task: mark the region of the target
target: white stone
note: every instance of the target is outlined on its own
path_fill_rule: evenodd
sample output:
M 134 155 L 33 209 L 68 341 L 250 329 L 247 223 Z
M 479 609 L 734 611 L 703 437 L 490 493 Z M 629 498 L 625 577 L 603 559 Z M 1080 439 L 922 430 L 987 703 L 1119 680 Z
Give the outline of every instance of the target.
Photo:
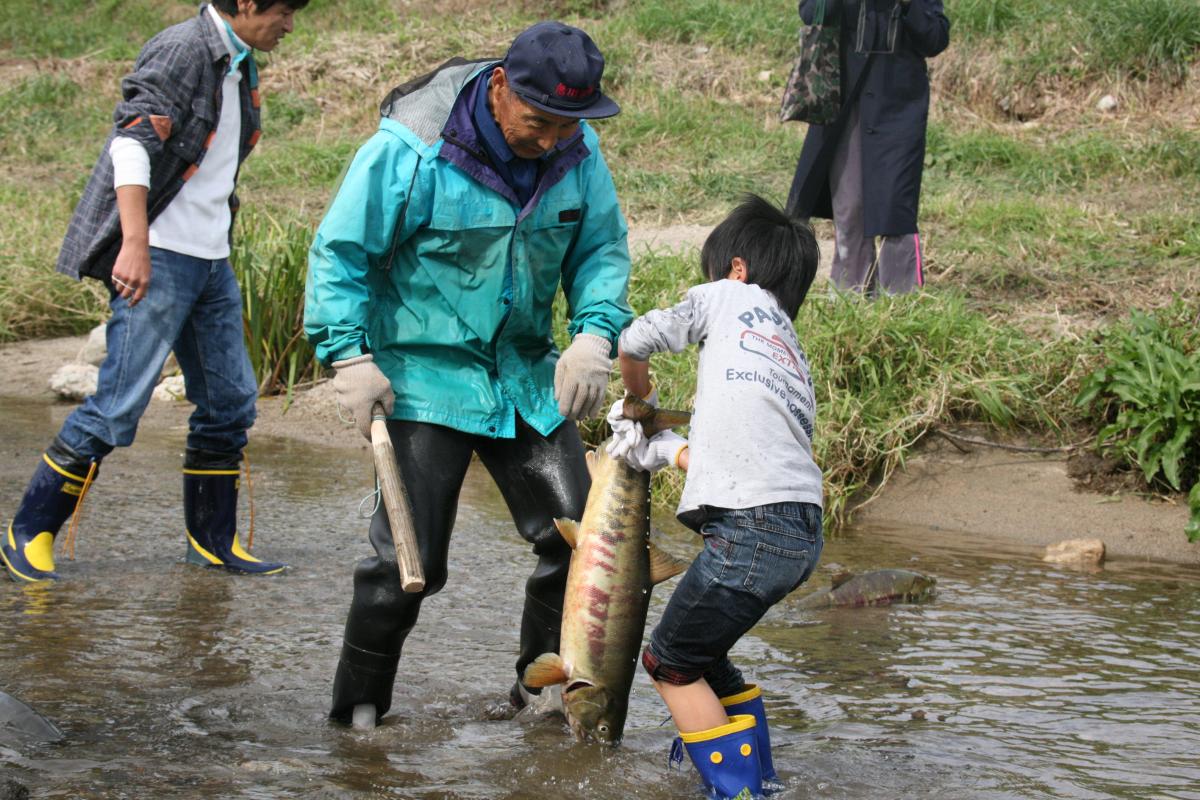
M 49 383 L 50 389 L 64 399 L 79 401 L 95 393 L 98 381 L 98 367 L 92 364 L 78 363 L 70 363 L 60 367 L 50 378 Z
M 1097 102 L 1096 109 L 1101 112 L 1107 112 L 1116 108 L 1118 104 L 1117 99 L 1111 95 L 1105 95 Z
M 760 82 L 767 82 L 771 79 L 772 71 L 770 70 L 762 70 L 757 75 L 757 80 Z
M 1043 560 L 1050 563 L 1071 564 L 1097 565 L 1103 562 L 1105 554 L 1105 544 L 1099 539 L 1073 539 L 1060 541 L 1047 546 Z
M 102 323 L 91 330 L 84 345 L 75 360 L 81 363 L 99 366 L 105 358 L 107 353 L 106 340 L 106 324 Z
M 154 400 L 168 401 L 172 402 L 186 399 L 185 381 L 182 375 L 174 375 L 163 379 L 155 388 L 152 395 Z
M 174 351 L 171 351 L 168 355 L 166 360 L 160 373 L 160 378 L 165 378 L 171 375 L 177 374 L 180 370 Z

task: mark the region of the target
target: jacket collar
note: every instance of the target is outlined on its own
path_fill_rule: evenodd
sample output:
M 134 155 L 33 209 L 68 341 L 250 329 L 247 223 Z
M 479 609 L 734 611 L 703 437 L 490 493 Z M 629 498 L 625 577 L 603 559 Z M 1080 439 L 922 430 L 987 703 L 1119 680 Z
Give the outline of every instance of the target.
M 229 58 L 229 49 L 222 35 L 212 18 L 209 10 L 210 4 L 206 3 L 201 6 L 199 13 L 199 23 L 203 39 L 209 51 L 211 58 L 214 62 Z

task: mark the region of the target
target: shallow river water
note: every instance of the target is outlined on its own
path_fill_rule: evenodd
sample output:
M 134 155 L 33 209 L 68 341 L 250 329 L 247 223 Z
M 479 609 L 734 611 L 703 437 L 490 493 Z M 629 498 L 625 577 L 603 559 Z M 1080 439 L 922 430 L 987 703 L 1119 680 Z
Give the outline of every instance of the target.
M 624 743 L 614 750 L 572 742 L 560 717 L 489 721 L 483 711 L 512 684 L 523 582 L 533 562 L 484 470 L 473 468 L 462 496 L 447 589 L 427 602 L 406 647 L 392 713 L 370 734 L 333 726 L 325 718 L 354 564 L 368 549 L 356 505 L 373 483 L 369 455 L 258 437 L 250 444 L 257 552 L 294 565 L 281 578 L 236 578 L 185 565 L 179 497 L 183 430 L 142 433 L 134 447 L 111 455 L 85 505 L 74 563 L 57 551 L 62 581 L 52 586 L 0 583 L 0 688 L 33 705 L 67 734 L 60 744 L 36 744 L 0 735 L 0 780 L 18 780 L 37 798 L 594 798 L 598 800 L 696 798 L 696 774 L 665 766 L 672 730 L 651 685 L 638 673 Z M 829 541 L 817 577 L 796 596 L 828 584 L 832 564 L 855 570 L 905 566 L 937 576 L 940 594 L 930 604 L 807 612 L 786 600 L 738 645 L 733 657 L 767 693 L 777 767 L 789 786 L 778 798 L 1200 798 L 1200 573 L 1183 567 L 1115 562 L 1096 574 L 1043 565 L 1035 552 L 926 530 L 857 529 Z M 64 411 L 38 403 L 0 399 L 0 516 L 8 520 L 38 455 L 56 430 Z M 698 544 L 665 513 L 660 521 L 662 546 L 688 557 Z M 672 583 L 655 590 L 649 624 L 657 620 Z

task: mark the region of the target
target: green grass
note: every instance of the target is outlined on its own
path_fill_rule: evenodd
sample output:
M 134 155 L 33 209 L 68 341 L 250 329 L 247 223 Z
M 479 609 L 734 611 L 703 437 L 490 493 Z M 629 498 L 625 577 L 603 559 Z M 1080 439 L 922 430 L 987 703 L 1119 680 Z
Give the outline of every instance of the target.
M 1081 79 L 1122 76 L 1140 80 L 1157 79 L 1175 83 L 1181 81 L 1190 65 L 1200 57 L 1200 5 L 1190 0 L 976 0 L 946 0 L 946 11 L 953 24 L 953 34 L 975 49 L 996 54 L 1014 86 L 1051 76 Z
M 669 42 L 710 47 L 718 45 L 731 50 L 753 48 L 781 58 L 791 55 L 797 41 L 797 16 L 794 4 L 760 0 L 732 3 L 719 0 L 661 0 L 654 2 L 629 4 L 633 27 L 643 40 L 654 42 Z
M 168 24 L 180 21 L 195 13 L 197 7 L 194 3 L 177 0 L 6 0 L 3 13 L 0 17 L 0 48 L 17 57 L 39 57 L 74 58 L 91 55 L 131 62 L 147 39 Z

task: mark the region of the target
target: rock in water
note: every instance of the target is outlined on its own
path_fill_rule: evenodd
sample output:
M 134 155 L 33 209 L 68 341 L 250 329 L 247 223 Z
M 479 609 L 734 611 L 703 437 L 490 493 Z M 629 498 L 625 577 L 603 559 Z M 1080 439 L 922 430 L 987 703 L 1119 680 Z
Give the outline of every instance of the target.
M 43 717 L 22 701 L 0 690 L 0 742 L 12 736 L 29 741 L 57 742 L 63 738 L 62 732 L 52 723 Z
M 1050 563 L 1089 565 L 1100 565 L 1105 559 L 1105 544 L 1099 539 L 1078 539 L 1064 540 L 1047 546 L 1043 560 Z

